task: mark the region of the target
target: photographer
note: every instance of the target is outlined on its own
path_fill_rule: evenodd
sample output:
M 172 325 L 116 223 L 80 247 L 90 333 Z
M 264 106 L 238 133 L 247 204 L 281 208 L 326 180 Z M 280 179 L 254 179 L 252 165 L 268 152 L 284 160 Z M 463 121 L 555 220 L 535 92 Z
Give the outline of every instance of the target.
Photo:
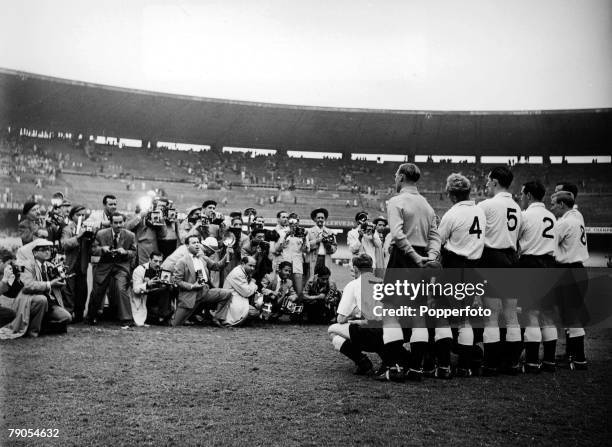
M 308 251 L 307 260 L 309 267 L 309 273 L 316 271 L 318 267 L 332 264 L 331 255 L 337 251 L 337 243 L 333 232 L 324 224 L 329 216 L 328 210 L 324 208 L 318 208 L 311 212 L 311 219 L 315 222 L 315 226 L 308 228 L 307 233 Z
M 26 202 L 23 208 L 20 221 L 18 225 L 18 233 L 23 245 L 30 243 L 34 240 L 34 233 L 41 227 L 40 222 L 40 206 L 35 202 Z
M 85 207 L 80 205 L 75 205 L 70 211 L 69 216 L 70 222 L 63 229 L 61 242 L 66 258 L 67 271 L 68 275 L 65 297 L 65 307 L 67 311 L 73 314 L 73 320 L 75 323 L 83 321 L 85 306 L 87 299 L 87 271 L 90 258 L 90 251 L 93 241 L 94 234 L 93 227 L 82 224 L 85 220 Z
M 331 272 L 326 266 L 322 266 L 315 269 L 315 273 L 313 277 L 308 280 L 304 289 L 303 296 L 304 313 L 309 323 L 329 323 L 334 321 L 336 316 L 336 309 L 342 295 L 338 290 L 335 282 L 330 280 Z
M 277 271 L 265 275 L 262 281 L 262 285 L 261 292 L 264 298 L 264 303 L 269 303 L 269 311 L 262 311 L 262 318 L 269 320 L 273 320 L 279 317 L 283 313 L 287 313 L 296 319 L 298 307 L 294 305 L 298 300 L 298 295 L 294 289 L 292 280 L 290 278 L 292 274 L 292 264 L 287 261 L 282 261 L 277 268 Z
M 132 285 L 133 295 L 131 299 L 131 304 L 132 314 L 136 326 L 146 326 L 145 322 L 149 322 L 155 324 L 168 324 L 173 312 L 171 303 L 170 294 L 173 285 L 171 279 L 171 272 L 163 271 L 161 267 L 163 259 L 163 255 L 159 252 L 153 251 L 150 256 L 149 262 L 139 265 L 134 271 L 132 275 Z M 166 276 L 163 272 L 167 272 Z
M 102 204 L 103 202 L 103 210 L 99 210 L 93 211 L 88 218 L 86 224 L 93 226 L 95 232 L 100 229 L 110 228 L 111 224 L 111 218 L 113 214 L 117 211 L 117 199 L 113 194 L 108 194 L 103 197 Z
M 389 255 L 388 245 L 387 241 L 391 239 L 386 237 L 389 232 L 388 223 L 387 219 L 382 216 L 380 216 L 373 220 L 375 227 L 374 239 L 380 241 L 380 246 L 375 243 L 376 247 L 375 251 L 374 266 L 376 276 L 380 277 L 384 277 L 384 270 L 387 264 Z
M 264 228 L 258 228 L 252 231 L 250 241 L 243 246 L 241 252 L 241 258 L 248 256 L 254 257 L 256 261 L 256 267 L 253 275 L 258 285 L 261 285 L 262 278 L 267 274 L 273 271 L 272 262 L 270 258 L 270 252 L 271 242 L 265 239 L 269 234 Z
M 0 281 L 0 295 L 6 295 L 8 296 L 13 295 L 9 292 L 18 285 L 20 272 L 19 271 L 15 272 L 16 267 L 14 265 L 14 257 L 13 253 L 6 249 L 2 248 L 0 251 L 0 271 L 3 275 Z M 16 314 L 12 309 L 2 306 L 3 302 L 0 302 L 0 327 L 2 327 L 9 323 L 14 319 Z
M 196 232 L 202 224 L 201 207 L 195 206 L 187 209 L 187 215 L 186 219 L 182 221 L 179 225 L 179 239 L 182 245 L 184 242 L 186 237 L 191 234 L 197 234 L 202 237 L 207 237 L 208 234 L 204 235 Z
M 259 311 L 250 303 L 254 303 L 256 294 L 258 290 L 258 285 L 253 275 L 257 266 L 255 258 L 249 256 L 241 258 L 241 264 L 234 268 L 225 280 L 223 287 L 226 290 L 231 290 L 232 296 L 229 305 L 223 307 L 220 311 L 215 313 L 215 317 L 223 326 L 236 326 L 241 324 L 250 318 L 255 318 L 259 316 Z
M 136 253 L 135 236 L 132 232 L 123 228 L 125 219 L 122 214 L 116 213 L 112 217 L 112 227 L 98 231 L 95 238 L 92 250 L 92 255 L 101 257 L 98 263 L 94 266 L 93 275 L 93 287 L 88 306 L 86 322 L 91 325 L 97 324 L 98 312 L 101 307 L 103 299 L 109 288 L 112 277 L 115 281 L 115 290 L 119 295 L 109 293 L 110 304 L 117 309 L 117 316 L 124 326 L 130 324 L 132 320 L 130 302 L 129 281 L 130 267 Z
M 64 199 L 64 195 L 58 192 L 54 194 L 53 198 L 51 199 L 52 207 L 45 217 L 45 226 L 49 234 L 48 240 L 54 243 L 61 240 L 64 227 L 67 225 L 68 221 L 67 216 L 71 206 L 70 202 Z
M 134 233 L 136 238 L 137 248 L 137 254 L 136 263 L 141 264 L 146 263 L 149 259 L 150 253 L 159 250 L 158 240 L 163 239 L 166 235 L 166 225 L 163 216 L 163 210 L 154 202 L 150 209 L 137 212 L 133 219 L 125 225 L 126 229 Z
M 222 222 L 222 215 L 216 211 L 217 202 L 213 200 L 205 200 L 202 205 L 202 217 L 208 224 L 208 235 L 213 237 L 218 238 L 219 234 L 219 227 Z M 221 217 L 221 222 L 218 221 Z
M 207 263 L 201 255 L 202 247 L 199 236 L 191 235 L 186 237 L 184 245 L 185 249 L 182 256 L 173 267 L 173 277 L 179 289 L 177 307 L 172 323 L 173 326 L 180 326 L 191 316 L 199 313 L 205 308 L 209 308 L 212 312 L 220 310 L 226 306 L 226 302 L 231 299 L 232 294 L 230 290 L 226 290 L 210 287 L 208 280 L 209 271 Z M 208 244 L 216 243 L 216 239 L 210 238 Z M 214 250 L 210 247 L 206 246 L 209 252 Z
M 173 202 L 165 198 L 160 198 L 157 203 L 158 208 L 161 210 L 165 227 L 165 234 L 160 235 L 158 238 L 158 244 L 159 250 L 165 258 L 168 256 L 179 246 L 179 231 L 177 219 L 177 214 L 176 210 L 173 206 Z
M 7 325 L 0 330 L 0 339 L 10 339 L 28 335 L 34 337 L 38 337 L 44 324 L 48 327 L 56 326 L 59 331 L 65 332 L 65 325 L 71 321 L 71 316 L 63 307 L 62 296 L 60 290 L 65 284 L 64 278 L 57 276 L 49 262 L 53 245 L 50 241 L 43 239 L 36 239 L 28 247 L 31 251 L 31 259 L 25 263 L 21 278 L 23 286 L 13 305 L 17 316 Z
M 293 284 L 299 298 L 301 296 L 304 282 L 303 278 L 304 254 L 307 248 L 306 239 L 306 232 L 304 228 L 299 226 L 299 218 L 296 213 L 291 213 L 288 220 L 289 226 L 289 230 L 284 239 L 282 245 L 282 251 L 280 256 L 281 260 L 290 262 L 292 266 L 292 272 Z
M 355 216 L 356 227 L 348 232 L 347 237 L 347 242 L 353 256 L 357 256 L 364 253 L 368 255 L 372 260 L 376 260 L 376 249 L 382 249 L 382 242 L 379 238 L 375 237 L 375 225 L 371 222 L 368 221 L 368 215 L 364 210 Z M 374 268 L 380 267 L 375 263 Z

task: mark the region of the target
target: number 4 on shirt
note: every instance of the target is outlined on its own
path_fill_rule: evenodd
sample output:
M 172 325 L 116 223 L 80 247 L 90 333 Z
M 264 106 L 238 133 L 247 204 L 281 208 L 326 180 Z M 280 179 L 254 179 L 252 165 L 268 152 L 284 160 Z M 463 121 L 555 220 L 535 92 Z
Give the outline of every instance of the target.
M 481 228 L 480 227 L 478 216 L 475 216 L 472 224 L 470 228 L 469 229 L 469 234 L 476 234 L 478 239 L 480 239 L 482 232 Z

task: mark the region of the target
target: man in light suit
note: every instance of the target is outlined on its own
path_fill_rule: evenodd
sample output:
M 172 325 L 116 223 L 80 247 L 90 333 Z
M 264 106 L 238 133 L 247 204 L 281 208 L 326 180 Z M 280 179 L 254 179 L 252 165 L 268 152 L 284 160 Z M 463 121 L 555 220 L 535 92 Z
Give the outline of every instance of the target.
M 337 251 L 337 244 L 332 231 L 324 225 L 329 215 L 328 211 L 324 207 L 311 211 L 311 219 L 315 222 L 315 226 L 308 228 L 306 231 L 308 247 L 307 259 L 306 261 L 309 265 L 309 276 L 305 275 L 307 278 L 313 276 L 317 267 L 327 266 L 331 266 L 331 255 Z M 330 240 L 329 244 L 326 242 L 328 237 Z
M 115 278 L 115 293 L 108 293 L 112 308 L 116 306 L 118 318 L 123 325 L 130 325 L 132 321 L 129 284 L 130 280 L 130 267 L 136 253 L 135 236 L 132 232 L 123 228 L 125 219 L 122 214 L 114 213 L 111 217 L 112 221 L 111 228 L 102 229 L 97 232 L 94 242 L 92 252 L 93 256 L 99 256 L 100 260 L 95 266 L 93 272 L 93 288 L 90 298 L 87 313 L 87 323 L 93 325 L 97 324 L 98 312 L 105 294 L 111 282 L 111 278 Z
M 214 315 L 220 322 L 223 326 L 235 326 L 240 324 L 251 318 L 255 318 L 259 316 L 259 312 L 255 307 L 250 304 L 258 288 L 255 280 L 252 276 L 258 263 L 253 256 L 242 257 L 240 264 L 232 270 L 225 280 L 224 285 L 224 289 L 230 289 L 232 294 L 231 302 L 220 311 Z
M 60 290 L 65 284 L 61 277 L 51 278 L 49 271 L 50 265 L 47 261 L 51 258 L 51 249 L 53 245 L 50 241 L 43 239 L 37 239 L 30 244 L 32 259 L 24 263 L 24 270 L 20 276 L 23 286 L 13 305 L 16 316 L 13 321 L 0 330 L 0 339 L 16 338 L 26 335 L 38 337 L 44 322 L 59 325 L 65 325 L 71 321 L 71 316 L 63 307 L 63 302 Z
M 196 235 L 190 235 L 185 238 L 185 245 L 188 251 L 182 258 L 177 261 L 174 267 L 174 279 L 179 288 L 177 308 L 173 319 L 172 326 L 180 326 L 191 316 L 207 307 L 213 311 L 218 309 L 228 302 L 232 296 L 231 291 L 217 288 L 209 288 L 209 271 L 206 263 L 200 256 L 201 249 L 200 237 Z

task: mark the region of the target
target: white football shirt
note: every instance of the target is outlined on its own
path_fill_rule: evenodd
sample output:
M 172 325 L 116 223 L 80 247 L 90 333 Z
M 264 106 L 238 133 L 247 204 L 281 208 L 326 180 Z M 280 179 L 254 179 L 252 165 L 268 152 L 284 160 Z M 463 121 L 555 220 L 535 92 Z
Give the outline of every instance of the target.
M 486 219 L 485 234 L 485 246 L 496 249 L 517 248 L 518 233 L 520 226 L 522 217 L 519 205 L 513 200 L 512 195 L 508 192 L 501 192 L 492 197 L 481 202 L 477 205 L 484 211 Z
M 480 259 L 484 247 L 485 239 L 485 234 L 486 218 L 483 210 L 475 205 L 475 201 L 471 200 L 467 200 L 456 203 L 446 212 L 442 218 L 438 229 L 441 239 L 441 243 L 447 250 L 471 260 L 475 260 Z
M 522 212 L 522 220 L 519 232 L 519 251 L 520 255 L 529 255 L 540 256 L 549 254 L 552 255 L 555 249 L 554 230 L 556 219 L 552 213 L 546 209 L 544 203 L 540 202 L 534 202 L 528 206 L 526 210 Z
M 567 263 L 584 262 L 589 258 L 585 226 L 582 216 L 577 210 L 568 210 L 562 217 L 558 219 L 555 228 L 555 239 L 556 245 L 554 255 L 557 262 L 566 264 Z
M 361 318 L 361 284 L 362 278 L 357 278 L 349 282 L 345 287 L 342 294 L 342 297 L 338 305 L 337 312 L 339 315 L 343 315 L 347 317 L 357 318 Z

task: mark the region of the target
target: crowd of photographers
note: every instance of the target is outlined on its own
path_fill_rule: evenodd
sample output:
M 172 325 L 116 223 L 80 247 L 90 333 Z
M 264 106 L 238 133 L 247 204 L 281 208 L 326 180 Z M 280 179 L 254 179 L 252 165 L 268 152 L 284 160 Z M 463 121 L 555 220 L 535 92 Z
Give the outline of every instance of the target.
M 325 224 L 329 216 L 326 208 L 312 210 L 313 227 L 304 228 L 295 212 L 279 211 L 275 228 L 264 228 L 264 219 L 252 208 L 225 216 L 217 211 L 215 201 L 208 200 L 179 214 L 170 199 L 158 197 L 131 216 L 118 213 L 116 196 L 107 195 L 102 199 L 103 209 L 91 212 L 81 205 L 72 204 L 58 192 L 52 199 L 52 207 L 46 212 L 35 201 L 24 204 L 18 231 L 23 244 L 15 253 L 2 249 L 0 294 L 13 300 L 11 307 L 0 307 L 0 338 L 16 338 L 24 335 L 35 336 L 47 332 L 65 332 L 68 324 L 82 322 L 95 326 L 102 318 L 117 321 L 124 328 L 154 324 L 175 326 L 205 324 L 224 326 L 238 325 L 254 318 L 270 321 L 284 320 L 328 323 L 334 319 L 341 292 L 330 278 L 331 255 L 337 250 L 336 237 Z M 354 255 L 365 251 L 383 267 L 384 218 L 369 224 L 366 214 L 359 213 L 356 219 L 356 228 L 349 233 L 349 246 Z

